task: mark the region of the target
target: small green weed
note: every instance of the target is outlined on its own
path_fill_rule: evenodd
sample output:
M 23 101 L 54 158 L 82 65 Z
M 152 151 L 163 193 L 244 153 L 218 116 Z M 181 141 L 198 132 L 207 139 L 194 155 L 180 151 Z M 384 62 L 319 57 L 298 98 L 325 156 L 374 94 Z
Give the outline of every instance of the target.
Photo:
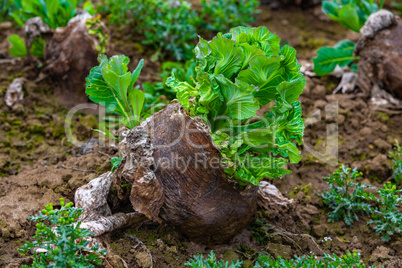
M 395 151 L 389 153 L 390 157 L 392 160 L 393 177 L 397 184 L 402 184 L 402 149 L 399 144 L 397 140 L 395 140 Z
M 347 225 L 350 226 L 354 223 L 354 221 L 359 219 L 357 214 L 362 213 L 371 214 L 373 210 L 370 205 L 365 202 L 375 199 L 371 193 L 365 191 L 365 189 L 373 189 L 371 186 L 354 182 L 358 178 L 362 176 L 362 173 L 358 172 L 356 168 L 355 169 L 347 168 L 343 165 L 333 173 L 333 174 L 326 178 L 322 178 L 329 184 L 329 191 L 325 191 L 321 196 L 323 199 L 324 204 L 328 205 L 333 210 L 329 215 L 329 220 L 333 222 L 340 220 L 342 218 Z
M 99 259 L 99 255 L 106 255 L 106 249 L 99 250 L 97 244 L 91 247 L 87 247 L 88 242 L 85 238 L 94 234 L 87 229 L 80 229 L 81 222 L 76 222 L 79 217 L 82 213 L 84 209 L 73 207 L 73 203 L 64 204 L 64 199 L 60 198 L 61 209 L 54 209 L 52 203 L 48 205 L 37 215 L 30 217 L 31 221 L 40 222 L 36 224 L 37 230 L 33 242 L 28 242 L 17 251 L 24 254 L 32 250 L 34 251 L 34 258 L 32 266 L 23 265 L 22 268 L 34 267 L 32 268 L 47 267 L 63 267 L 67 268 L 78 267 L 94 267 L 102 264 L 102 260 Z M 95 253 L 82 254 L 83 251 L 90 251 Z M 37 248 L 42 249 L 40 253 L 35 252 Z M 50 225 L 43 223 L 49 221 Z
M 207 258 L 204 259 L 203 255 L 195 256 L 191 259 L 185 263 L 185 266 L 188 266 L 192 268 L 238 268 L 242 267 L 242 262 L 238 261 L 235 261 L 231 263 L 233 264 L 229 264 L 229 262 L 224 262 L 223 260 L 217 261 L 215 255 L 213 251 L 211 251 Z
M 278 257 L 278 259 L 274 259 L 266 255 L 259 255 L 254 267 L 255 268 L 351 268 L 349 267 L 358 268 L 366 268 L 367 265 L 361 264 L 360 254 L 356 252 L 352 253 L 348 251 L 345 255 L 341 256 L 326 254 L 321 258 L 319 258 L 313 254 L 310 256 L 295 257 L 292 259 L 288 260 Z M 203 255 L 196 256 L 184 264 L 193 268 L 233 268 L 242 267 L 242 262 L 237 261 L 230 264 L 221 260 L 218 263 L 212 250 L 208 258 L 204 260 Z M 367 268 L 376 268 L 374 266 Z
M 375 224 L 374 228 L 377 234 L 382 235 L 382 239 L 385 241 L 389 241 L 392 235 L 402 233 L 402 214 L 399 210 L 402 204 L 402 198 L 399 194 L 402 190 L 397 190 L 396 186 L 389 182 L 385 184 L 383 189 L 379 188 L 378 193 L 381 197 L 380 199 L 376 198 L 376 200 L 380 206 L 374 210 L 373 220 L 371 220 L 366 224 Z

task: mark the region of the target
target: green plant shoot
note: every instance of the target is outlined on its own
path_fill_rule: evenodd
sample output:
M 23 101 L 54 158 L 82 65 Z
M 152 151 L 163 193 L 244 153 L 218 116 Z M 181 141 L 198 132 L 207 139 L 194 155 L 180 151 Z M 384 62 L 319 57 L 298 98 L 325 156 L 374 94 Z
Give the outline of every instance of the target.
M 15 34 L 10 35 L 7 39 L 11 45 L 9 52 L 13 57 L 26 57 L 27 55 L 27 48 L 23 39 L 19 36 Z
M 96 103 L 106 106 L 106 111 L 115 114 L 122 116 L 119 122 L 131 129 L 139 124 L 141 120 L 140 114 L 143 106 L 145 97 L 142 91 L 134 87 L 134 85 L 137 80 L 143 65 L 143 60 L 141 60 L 136 68 L 132 73 L 128 71 L 129 58 L 123 55 L 118 56 L 114 56 L 108 59 L 106 55 L 99 55 L 98 60 L 100 64 L 92 69 L 87 79 L 86 88 L 86 94 L 88 94 L 90 99 Z M 107 128 L 104 128 L 104 134 L 111 138 L 112 136 L 110 132 Z
M 114 172 L 119 166 L 122 160 L 122 158 L 120 157 L 114 157 L 110 159 L 110 161 L 112 165 L 111 173 L 112 172 Z
M 23 39 L 19 36 L 15 34 L 10 35 L 7 39 L 11 45 L 11 46 L 9 50 L 11 56 L 16 57 L 20 57 L 22 58 L 27 56 L 28 55 L 27 50 L 27 48 Z M 35 57 L 39 59 L 43 59 L 44 55 L 44 50 L 45 42 L 43 38 L 39 36 L 33 40 L 30 50 L 30 54 Z

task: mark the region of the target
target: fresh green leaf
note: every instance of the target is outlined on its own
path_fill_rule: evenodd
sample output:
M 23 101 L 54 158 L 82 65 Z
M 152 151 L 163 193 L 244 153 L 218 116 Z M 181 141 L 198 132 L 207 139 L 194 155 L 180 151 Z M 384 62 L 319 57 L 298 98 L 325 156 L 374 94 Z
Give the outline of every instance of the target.
M 356 32 L 359 32 L 362 27 L 365 23 L 369 16 L 379 10 L 378 5 L 373 2 L 373 0 L 361 0 L 357 1 L 345 0 L 336 0 L 332 1 L 322 1 L 322 10 L 327 16 L 333 20 L 338 22 L 347 28 Z
M 238 47 L 235 47 L 235 41 L 227 40 L 224 36 L 219 38 L 214 38 L 209 45 L 213 55 L 216 60 L 214 72 L 215 75 L 219 74 L 223 74 L 226 78 L 231 79 L 233 75 L 239 72 L 242 66 L 244 60 L 244 56 L 242 53 L 242 49 Z
M 112 165 L 111 173 L 112 172 L 114 172 L 119 166 L 122 160 L 122 158 L 120 157 L 114 157 L 110 159 L 110 161 Z
M 12 45 L 9 50 L 11 56 L 16 57 L 23 57 L 27 56 L 27 49 L 25 45 L 24 41 L 22 38 L 15 34 L 12 34 L 11 36 L 6 39 L 10 42 L 11 46 Z
M 277 87 L 281 82 L 285 80 L 285 74 L 283 68 L 281 70 L 280 59 L 271 57 L 272 58 L 267 58 L 264 56 L 259 56 L 249 63 L 249 68 L 240 72 L 238 79 L 252 85 L 258 86 L 259 90 L 255 94 L 255 96 L 263 106 L 268 103 L 275 99 L 275 96 L 277 92 Z
M 93 102 L 98 103 L 104 106 L 109 107 L 112 105 L 118 107 L 116 99 L 112 91 L 104 80 L 102 75 L 100 66 L 96 66 L 91 69 L 90 73 L 86 79 L 86 90 L 85 92 Z M 101 62 L 102 56 L 99 56 L 97 61 Z
M 337 22 L 338 20 L 343 26 L 356 32 L 360 32 L 360 28 L 364 25 L 361 25 L 359 19 L 358 12 L 355 7 L 351 4 L 349 4 L 344 6 L 339 9 L 339 18 L 337 18 Z
M 131 81 L 129 87 L 130 92 L 132 89 L 133 91 L 134 85 L 136 82 L 142 69 L 144 64 L 144 60 L 142 58 L 139 62 L 139 63 L 136 68 L 133 72 L 131 77 Z
M 105 57 L 102 58 L 101 63 L 101 72 L 104 80 L 107 84 L 110 89 L 112 89 L 113 93 L 118 96 L 119 100 L 126 102 L 128 92 L 128 88 L 131 82 L 131 76 L 129 72 L 127 67 L 129 60 L 127 56 L 126 58 L 123 54 L 119 56 L 114 56 L 109 60 Z
M 358 59 L 358 57 L 353 56 L 353 52 L 356 44 L 348 40 L 342 40 L 333 48 L 329 47 L 325 47 L 321 48 L 317 51 L 318 56 L 315 58 L 313 58 L 314 66 L 314 71 L 317 75 L 321 76 L 330 74 L 335 68 L 338 64 L 341 67 L 345 67 L 354 61 Z
M 221 75 L 220 75 L 215 78 L 220 88 L 224 101 L 226 104 L 226 108 L 222 115 L 227 117 L 231 119 L 236 119 L 240 120 L 255 117 L 257 117 L 256 112 L 260 106 L 257 100 L 253 97 L 253 93 L 258 89 L 254 86 L 241 81 L 236 81 L 236 83 L 233 83 L 229 80 Z

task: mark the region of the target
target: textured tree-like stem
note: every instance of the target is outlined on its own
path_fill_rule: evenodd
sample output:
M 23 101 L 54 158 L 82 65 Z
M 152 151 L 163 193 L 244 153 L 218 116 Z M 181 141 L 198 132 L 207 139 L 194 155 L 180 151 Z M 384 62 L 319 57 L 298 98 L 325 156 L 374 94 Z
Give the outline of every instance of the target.
M 266 182 L 262 182 L 260 187 L 248 186 L 240 190 L 227 178 L 219 162 L 219 155 L 211 140 L 208 129 L 204 123 L 187 115 L 182 106 L 174 102 L 164 110 L 155 114 L 141 125 L 121 133 L 122 141 L 119 145 L 119 151 L 123 159 L 115 173 L 106 173 L 78 189 L 75 196 L 76 205 L 85 209 L 80 219 L 83 227 L 88 228 L 97 235 L 119 228 L 131 222 L 141 220 L 145 218 L 169 224 L 182 234 L 196 242 L 209 243 L 224 243 L 247 227 L 254 219 L 256 214 L 257 204 L 263 208 L 283 212 L 294 202 L 283 197 L 276 187 Z M 136 212 L 127 214 L 121 213 L 112 215 L 106 200 L 112 182 L 117 189 L 119 198 L 124 199 L 122 184 L 131 184 L 130 202 Z
M 227 178 L 219 162 L 219 154 L 213 144 L 207 126 L 201 121 L 188 116 L 181 105 L 174 103 L 163 110 L 149 118 L 139 126 L 125 133 L 124 138 L 119 146 L 119 151 L 123 159 L 120 166 L 115 173 L 114 182 L 118 189 L 121 184 L 132 183 L 132 188 L 130 198 L 134 210 L 142 213 L 152 220 L 167 222 L 182 234 L 197 242 L 210 243 L 222 243 L 227 241 L 246 227 L 254 220 L 257 206 L 258 187 L 248 186 L 242 190 L 237 189 Z

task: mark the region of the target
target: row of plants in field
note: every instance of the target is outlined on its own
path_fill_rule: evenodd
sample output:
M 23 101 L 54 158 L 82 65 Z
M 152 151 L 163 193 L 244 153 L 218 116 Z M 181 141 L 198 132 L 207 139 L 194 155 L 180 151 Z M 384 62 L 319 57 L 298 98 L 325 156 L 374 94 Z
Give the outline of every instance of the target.
M 37 0 L 4 0 L 0 2 L 0 22 L 7 20 L 13 21 L 21 28 L 28 19 L 39 16 L 48 26 L 54 29 L 58 27 L 64 27 L 73 16 L 76 15 L 78 6 L 83 6 L 85 10 L 91 10 L 92 3 L 88 0 L 83 4 L 83 0 L 49 0 L 45 1 Z
M 24 255 L 29 252 L 33 252 L 33 262 L 31 266 L 24 265 L 21 267 L 94 267 L 102 264 L 101 256 L 105 256 L 107 251 L 99 248 L 98 244 L 88 247 L 89 242 L 88 238 L 93 235 L 88 229 L 80 228 L 81 222 L 77 220 L 82 213 L 84 209 L 74 207 L 72 202 L 65 204 L 63 198 L 60 199 L 60 209 L 55 209 L 51 203 L 36 215 L 29 218 L 36 223 L 36 232 L 33 243 L 29 241 L 17 251 Z M 345 255 L 340 256 L 323 253 L 323 257 L 319 258 L 313 254 L 309 256 L 296 257 L 289 260 L 280 258 L 274 259 L 267 255 L 260 254 L 253 267 L 256 268 L 312 267 L 310 268 L 347 267 L 358 267 L 362 268 L 367 267 L 360 261 L 360 255 L 355 252 L 351 253 L 348 251 Z M 220 260 L 218 261 L 213 251 L 205 259 L 203 255 L 195 256 L 186 262 L 185 266 L 196 268 L 238 268 L 243 267 L 243 261 L 234 261 L 231 263 Z
M 194 74 L 195 63 L 192 59 L 193 42 L 197 36 L 195 31 L 203 29 L 214 32 L 226 30 L 235 25 L 245 25 L 254 20 L 257 13 L 258 0 L 201 1 L 202 8 L 196 11 L 192 10 L 191 5 L 186 1 L 168 1 L 152 0 L 130 1 L 125 0 L 119 1 L 104 0 L 95 8 L 89 0 L 85 2 L 74 0 L 55 0 L 47 1 L 42 4 L 40 0 L 19 0 L 17 1 L 7 1 L 3 3 L 8 19 L 14 20 L 17 25 L 22 26 L 28 19 L 38 16 L 51 28 L 64 27 L 73 16 L 77 14 L 77 8 L 81 6 L 92 15 L 97 12 L 106 14 L 110 22 L 125 27 L 129 27 L 145 37 L 142 42 L 147 45 L 153 46 L 156 51 L 154 59 L 172 52 L 175 59 L 191 59 L 184 62 L 167 62 L 162 64 L 161 82 L 155 83 L 144 83 L 142 87 L 145 94 L 145 98 L 143 116 L 149 116 L 153 112 L 162 109 L 170 100 L 174 98 L 175 92 L 164 83 L 172 71 L 181 79 L 190 79 Z M 8 39 L 11 45 L 9 52 L 14 57 L 21 57 L 32 56 L 43 61 L 45 42 L 43 36 L 37 36 L 29 43 L 20 36 L 13 34 Z M 100 17 L 96 16 L 86 21 L 88 31 L 91 35 L 95 35 L 100 42 L 97 49 L 99 53 L 105 53 L 108 41 L 108 34 L 102 31 Z
M 23 58 L 28 56 L 32 56 L 36 58 L 43 62 L 44 56 L 45 41 L 42 35 L 35 36 L 33 40 L 27 45 L 27 40 L 23 38 L 16 34 L 13 34 L 7 38 L 11 46 L 10 47 L 9 52 L 12 57 L 18 57 Z M 96 45 L 96 49 L 98 53 L 105 53 L 109 40 L 108 34 L 104 31 L 101 25 L 101 16 L 94 16 L 91 18 L 86 20 L 85 24 L 89 34 L 96 36 L 100 43 Z
M 381 188 L 377 189 L 377 196 L 367 190 L 375 190 L 370 185 L 366 185 L 355 181 L 363 175 L 355 169 L 347 168 L 343 165 L 331 175 L 323 180 L 329 184 L 329 190 L 320 195 L 323 199 L 324 204 L 328 205 L 332 210 L 328 217 L 331 222 L 342 220 L 350 227 L 354 222 L 359 220 L 358 214 L 365 214 L 369 215 L 373 218 L 366 223 L 372 226 L 376 233 L 382 236 L 383 241 L 389 241 L 392 235 L 402 233 L 402 212 L 399 210 L 402 209 L 402 190 L 397 188 L 397 185 L 388 182 Z M 397 184 L 401 184 L 401 177 L 400 168 L 402 164 L 402 150 L 396 142 L 396 151 L 390 153 L 393 163 L 393 177 Z
M 257 8 L 259 4 L 259 0 L 219 0 L 213 1 L 201 0 L 201 8 L 195 11 L 187 0 L 141 0 L 135 1 L 121 0 L 117 1 L 109 0 L 103 0 L 97 7 L 99 12 L 107 15 L 107 17 L 112 24 L 117 24 L 123 27 L 129 27 L 145 37 L 142 41 L 143 44 L 153 47 L 156 51 L 153 58 L 164 57 L 169 54 L 173 55 L 176 60 L 189 60 L 192 56 L 193 43 L 197 36 L 197 31 L 204 30 L 215 32 L 226 31 L 235 26 L 245 26 L 255 20 L 255 16 L 258 12 Z
M 354 252 L 352 253 L 348 251 L 345 255 L 341 256 L 333 255 L 324 253 L 322 258 L 319 258 L 313 254 L 309 256 L 295 257 L 293 259 L 287 260 L 281 258 L 275 259 L 267 255 L 259 255 L 257 260 L 253 266 L 248 266 L 246 267 L 261 268 L 348 268 L 352 267 L 357 268 L 363 268 L 368 267 L 363 264 L 358 253 Z M 205 259 L 203 255 L 195 256 L 187 262 L 184 265 L 193 268 L 239 268 L 244 267 L 242 261 L 234 261 L 231 263 L 221 260 L 217 261 L 215 255 L 212 251 Z M 370 267 L 374 268 L 376 266 L 370 266 Z
M 14 21 L 21 28 L 27 20 L 37 16 L 52 29 L 59 27 L 65 27 L 70 19 L 77 14 L 77 7 L 81 6 L 92 15 L 97 12 L 105 14 L 111 23 L 127 28 L 134 29 L 133 34 L 139 34 L 144 36 L 142 43 L 153 47 L 155 51 L 153 59 L 172 54 L 174 59 L 183 60 L 191 59 L 193 44 L 197 36 L 197 31 L 203 30 L 215 32 L 226 31 L 235 26 L 243 25 L 245 26 L 254 21 L 259 11 L 257 8 L 259 4 L 259 0 L 221 0 L 211 1 L 201 0 L 201 9 L 193 10 L 191 4 L 185 0 L 171 0 L 167 1 L 159 0 L 141 0 L 137 1 L 121 0 L 117 1 L 103 0 L 95 8 L 90 1 L 71 0 L 52 0 L 48 1 L 34 0 L 20 0 L 12 1 L 6 0 L 1 3 L 0 21 L 5 19 Z M 14 36 L 9 41 L 15 46 L 11 54 L 16 57 L 22 57 L 28 54 L 21 38 Z M 39 58 L 43 55 L 42 39 L 40 43 L 36 44 L 31 54 Z
M 8 15 L 8 19 L 13 20 L 18 26 L 23 27 L 25 22 L 34 17 L 40 17 L 45 24 L 52 29 L 66 26 L 69 20 L 77 14 L 77 7 L 82 4 L 82 1 L 72 0 L 52 0 L 48 1 L 32 0 L 18 0 L 14 1 L 4 1 L 5 8 L 4 12 Z M 7 38 L 11 46 L 9 50 L 12 57 L 25 57 L 29 55 L 36 57 L 38 59 L 43 59 L 44 53 L 45 41 L 42 35 L 32 36 L 33 38 L 29 43 L 18 35 L 14 34 Z M 105 43 L 107 39 L 100 29 L 100 17 L 94 17 L 88 20 L 87 21 L 86 25 L 90 34 L 96 34 L 100 36 L 100 44 L 98 49 L 100 53 L 105 53 Z M 87 1 L 82 7 L 92 15 L 96 13 L 91 2 Z

